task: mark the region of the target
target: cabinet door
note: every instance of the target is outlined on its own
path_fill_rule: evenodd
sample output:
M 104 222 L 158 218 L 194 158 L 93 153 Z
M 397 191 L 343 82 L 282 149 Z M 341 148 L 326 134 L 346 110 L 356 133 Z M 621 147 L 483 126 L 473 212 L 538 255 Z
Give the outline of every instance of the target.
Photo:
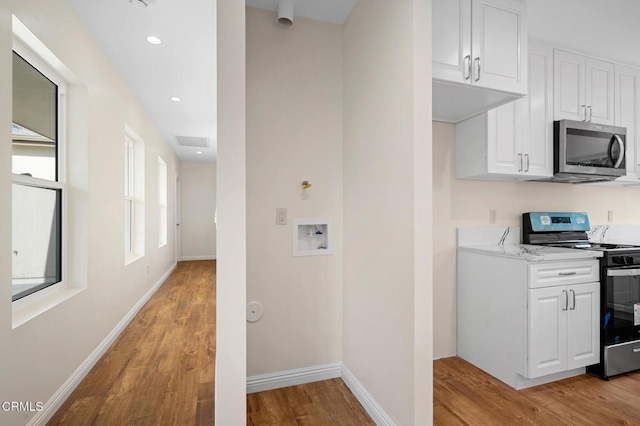
M 640 158 L 638 157 L 639 133 L 638 125 L 640 113 L 640 70 L 623 66 L 615 65 L 615 125 L 626 128 L 627 132 L 626 137 L 626 155 L 627 175 L 636 176 L 640 176 Z
M 543 48 L 530 45 L 528 53 L 529 74 L 528 95 L 517 102 L 521 102 L 524 114 L 523 123 L 523 131 L 522 150 L 525 157 L 524 178 L 552 177 L 553 173 L 553 56 L 551 48 Z
M 511 102 L 487 112 L 487 173 L 519 175 L 523 169 L 524 159 L 521 150 L 521 127 L 522 115 L 518 107 L 517 102 Z
M 598 363 L 600 359 L 599 331 L 600 305 L 600 283 L 589 283 L 568 286 L 569 298 L 569 307 L 567 321 L 568 346 L 567 369 L 578 368 Z
M 432 5 L 433 22 L 432 35 L 434 40 L 432 57 L 433 63 L 433 78 L 450 81 L 471 83 L 470 69 L 472 60 L 471 55 L 471 0 L 433 0 Z
M 601 124 L 614 125 L 614 64 L 607 62 L 591 58 L 586 58 L 586 91 L 587 121 Z
M 554 120 L 571 119 L 569 120 L 585 121 L 586 111 L 585 84 L 586 70 L 585 72 L 586 58 L 583 56 L 559 50 L 554 50 Z
M 568 293 L 565 286 L 529 289 L 528 326 L 528 378 L 534 378 L 567 370 L 567 315 Z
M 521 94 L 527 94 L 527 35 L 525 9 L 525 4 L 518 0 L 472 0 L 472 57 L 473 61 L 472 84 L 483 87 Z

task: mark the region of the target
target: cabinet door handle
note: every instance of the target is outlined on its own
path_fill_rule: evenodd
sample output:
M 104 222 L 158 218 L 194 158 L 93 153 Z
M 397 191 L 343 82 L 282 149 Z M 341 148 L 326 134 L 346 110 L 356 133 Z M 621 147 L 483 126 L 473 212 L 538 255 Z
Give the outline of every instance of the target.
M 573 271 L 569 272 L 561 272 L 560 271 L 559 276 L 569 276 L 576 275 L 577 273 L 576 271 Z
M 479 81 L 481 72 L 481 65 L 480 58 L 478 57 L 476 58 L 475 59 L 477 72 L 475 80 L 476 82 Z
M 471 78 L 472 66 L 471 59 L 471 55 L 467 55 L 464 57 L 463 64 L 464 80 L 468 80 Z
M 587 110 L 589 114 L 588 122 L 591 122 L 592 120 L 592 108 L 593 107 L 589 106 L 588 105 Z
M 561 310 L 566 311 L 568 310 L 568 298 L 569 300 L 568 294 L 566 290 L 562 290 L 562 292 L 565 296 L 565 307 Z
M 575 291 L 573 290 L 569 290 L 572 294 L 572 308 L 571 306 L 570 310 L 575 310 L 576 308 L 576 300 Z
M 524 171 L 527 172 L 529 171 L 530 162 L 529 158 L 529 154 L 525 154 L 524 156 L 526 161 L 525 164 L 526 164 L 525 169 Z
M 583 110 L 584 119 L 581 121 L 587 121 L 587 114 L 586 105 L 582 105 L 581 107 Z
M 523 155 L 520 153 L 518 154 L 519 158 L 519 162 L 520 166 L 518 170 L 518 172 L 522 172 L 523 168 Z

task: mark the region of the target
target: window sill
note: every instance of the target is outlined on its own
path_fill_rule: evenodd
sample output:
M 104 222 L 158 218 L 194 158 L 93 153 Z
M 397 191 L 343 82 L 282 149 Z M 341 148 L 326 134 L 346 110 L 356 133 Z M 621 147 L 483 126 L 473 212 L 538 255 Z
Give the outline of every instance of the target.
M 52 308 L 60 304 L 83 291 L 85 288 L 65 288 L 27 304 L 19 308 L 13 310 L 12 317 L 12 330 L 22 325 Z
M 129 255 L 125 255 L 125 266 L 131 264 L 144 257 L 144 255 L 134 254 L 127 254 Z

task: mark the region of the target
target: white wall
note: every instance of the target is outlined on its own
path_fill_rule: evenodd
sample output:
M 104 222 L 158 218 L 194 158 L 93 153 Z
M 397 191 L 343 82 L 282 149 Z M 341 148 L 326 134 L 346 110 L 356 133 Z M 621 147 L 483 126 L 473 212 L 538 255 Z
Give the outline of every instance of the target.
M 263 302 L 265 312 L 261 321 L 247 325 L 248 376 L 341 361 L 342 333 L 342 26 L 297 17 L 291 28 L 277 26 L 274 12 L 247 7 L 247 294 L 247 300 Z M 333 222 L 335 250 L 332 256 L 292 257 L 292 221 L 297 218 L 331 218 Z M 276 225 L 276 207 L 288 208 L 288 223 L 285 227 Z M 301 183 L 308 179 L 312 185 L 306 200 L 301 194 Z
M 343 361 L 397 425 L 428 424 L 432 421 L 431 374 L 431 303 L 430 178 L 430 139 L 429 135 L 430 103 L 430 1 L 401 1 L 363 0 L 358 3 L 345 24 L 344 82 L 344 316 Z
M 434 224 L 434 320 L 437 325 L 434 330 L 434 353 L 435 359 L 456 355 L 456 228 L 466 226 L 494 226 L 489 224 L 489 209 L 497 209 L 497 226 L 521 226 L 521 213 L 533 211 L 587 211 L 592 224 L 607 224 L 607 210 L 613 210 L 615 223 L 640 224 L 639 196 L 640 188 L 621 188 L 534 182 L 497 182 L 455 179 L 455 125 L 434 121 L 433 134 Z
M 246 228 L 246 165 L 245 142 L 246 93 L 245 88 L 246 71 L 245 62 L 245 4 L 236 0 L 217 0 L 217 88 L 218 104 L 217 171 L 218 175 L 217 196 L 218 214 L 217 253 L 216 350 L 216 373 L 215 380 L 216 396 L 215 423 L 221 425 L 244 425 L 246 421 Z
M 0 401 L 47 401 L 145 293 L 174 263 L 175 243 L 171 232 L 167 246 L 157 249 L 157 204 L 151 196 L 146 200 L 147 248 L 145 258 L 124 267 L 124 128 L 126 122 L 144 139 L 146 156 L 146 194 L 157 194 L 157 156 L 161 155 L 167 162 L 170 176 L 175 173 L 178 165 L 174 155 L 81 23 L 67 0 L 0 0 L 0 87 L 11 87 L 11 15 L 12 11 L 75 75 L 81 84 L 70 87 L 69 134 L 69 235 L 70 265 L 67 271 L 70 284 L 87 289 L 13 330 L 10 295 L 11 269 L 10 256 L 0 256 L 0 300 L 0 339 L 3 349 L 0 354 Z M 0 205 L 11 206 L 11 145 L 3 142 L 0 146 Z M 11 91 L 0 90 L 0 134 L 5 141 L 10 141 Z M 11 209 L 3 208 L 0 212 L 0 253 L 11 253 Z M 24 425 L 34 413 L 8 413 L 0 410 L 0 423 L 4 425 Z M 168 222 L 173 223 L 172 208 Z M 168 194 L 174 193 L 172 184 Z
M 215 221 L 216 201 L 216 163 L 190 163 L 180 162 L 181 209 L 181 245 L 182 260 L 204 260 L 216 258 L 216 225 Z

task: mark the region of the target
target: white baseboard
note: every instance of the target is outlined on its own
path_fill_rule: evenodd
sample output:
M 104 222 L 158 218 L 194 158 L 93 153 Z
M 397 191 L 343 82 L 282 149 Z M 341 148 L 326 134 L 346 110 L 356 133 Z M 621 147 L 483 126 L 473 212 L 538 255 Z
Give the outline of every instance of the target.
M 44 405 L 44 409 L 36 414 L 28 423 L 27 426 L 34 426 L 45 425 L 52 417 L 98 361 L 104 355 L 111 345 L 140 310 L 147 302 L 175 269 L 177 265 L 175 262 L 169 269 L 148 291 L 132 308 L 127 314 L 64 383 Z
M 341 377 L 356 398 L 378 426 L 396 426 L 396 425 L 374 398 L 344 364 L 339 362 L 303 368 L 247 377 L 247 394 L 271 390 Z
M 216 260 L 216 255 L 204 255 L 202 256 L 182 256 L 181 261 L 192 261 L 211 260 Z
M 247 377 L 247 394 L 265 391 L 308 383 L 341 377 L 341 363 L 333 363 L 272 373 Z
M 377 403 L 373 397 L 353 374 L 345 365 L 342 365 L 342 379 L 360 403 L 378 426 L 395 426 L 395 422 L 388 416 L 381 406 Z

